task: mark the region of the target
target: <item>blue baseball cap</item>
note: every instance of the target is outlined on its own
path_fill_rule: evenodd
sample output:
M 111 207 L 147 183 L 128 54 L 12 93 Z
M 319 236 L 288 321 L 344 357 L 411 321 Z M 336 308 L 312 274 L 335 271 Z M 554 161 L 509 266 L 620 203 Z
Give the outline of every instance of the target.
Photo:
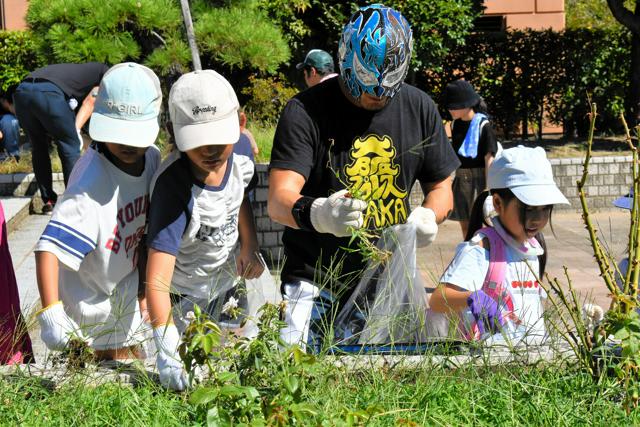
M 159 132 L 159 122 L 158 117 L 161 109 L 162 95 L 159 79 L 151 69 L 136 63 L 121 63 L 110 68 L 104 75 L 99 87 L 89 128 L 89 134 L 93 140 L 137 147 L 148 147 L 154 144 Z

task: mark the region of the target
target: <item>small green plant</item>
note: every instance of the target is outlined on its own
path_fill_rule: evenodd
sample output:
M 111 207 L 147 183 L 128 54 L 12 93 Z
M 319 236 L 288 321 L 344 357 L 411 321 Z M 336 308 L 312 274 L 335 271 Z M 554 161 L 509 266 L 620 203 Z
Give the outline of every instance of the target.
M 623 390 L 623 405 L 627 413 L 638 406 L 640 398 L 640 316 L 637 311 L 638 306 L 638 281 L 640 274 L 640 200 L 637 196 L 639 188 L 638 153 L 640 146 L 634 145 L 622 113 L 621 119 L 626 130 L 627 143 L 633 155 L 633 187 L 634 191 L 628 240 L 629 256 L 628 270 L 625 275 L 619 270 L 615 259 L 601 239 L 589 213 L 585 188 L 589 169 L 597 109 L 595 104 L 591 104 L 590 127 L 582 178 L 577 184 L 583 213 L 584 222 L 589 234 L 595 258 L 605 285 L 612 297 L 612 305 L 601 321 L 593 321 L 592 305 L 582 305 L 565 267 L 565 275 L 568 285 L 568 291 L 563 288 L 557 278 L 551 279 L 547 278 L 550 291 L 550 301 L 554 307 L 557 315 L 557 320 L 551 320 L 552 325 L 569 344 L 582 366 L 597 382 L 604 376 L 613 375 Z
M 332 420 L 329 425 L 362 425 L 363 420 L 368 419 L 376 412 L 375 408 L 353 411 L 346 409 L 335 415 L 324 414 L 316 404 L 307 400 L 308 387 L 317 378 L 324 374 L 315 356 L 306 353 L 298 346 L 287 347 L 280 337 L 280 330 L 285 324 L 281 321 L 286 303 L 280 305 L 266 304 L 261 308 L 258 323 L 258 336 L 252 339 L 231 335 L 223 341 L 223 332 L 208 316 L 199 309 L 194 310 L 194 318 L 185 332 L 179 352 L 192 379 L 198 367 L 205 367 L 208 371 L 201 386 L 190 395 L 189 402 L 199 411 L 205 412 L 208 426 L 230 426 L 234 425 L 259 426 L 320 425 L 320 420 Z

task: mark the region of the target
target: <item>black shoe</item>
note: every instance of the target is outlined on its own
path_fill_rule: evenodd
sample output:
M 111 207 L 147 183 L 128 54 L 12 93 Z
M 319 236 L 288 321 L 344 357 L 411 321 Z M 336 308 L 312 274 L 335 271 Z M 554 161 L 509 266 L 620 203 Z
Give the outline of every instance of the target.
M 55 205 L 55 203 L 51 201 L 48 201 L 43 205 L 42 210 L 42 214 L 47 215 L 51 215 L 54 207 Z

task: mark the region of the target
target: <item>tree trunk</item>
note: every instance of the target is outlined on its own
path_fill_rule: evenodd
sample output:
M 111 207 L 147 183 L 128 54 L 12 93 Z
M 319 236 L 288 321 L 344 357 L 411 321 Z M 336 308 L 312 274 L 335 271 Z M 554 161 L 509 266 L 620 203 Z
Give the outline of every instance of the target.
M 636 125 L 640 124 L 640 36 L 634 34 L 632 38 L 631 55 L 630 84 L 630 88 L 627 103 L 627 111 L 629 111 L 630 122 L 629 124 L 635 127 Z
M 636 0 L 635 5 L 635 10 L 633 13 L 624 6 L 624 0 L 607 0 L 608 5 L 614 17 L 624 26 L 632 32 L 632 36 L 631 57 L 629 82 L 630 86 L 626 103 L 626 108 L 629 119 L 629 125 L 635 126 L 640 124 L 640 0 Z

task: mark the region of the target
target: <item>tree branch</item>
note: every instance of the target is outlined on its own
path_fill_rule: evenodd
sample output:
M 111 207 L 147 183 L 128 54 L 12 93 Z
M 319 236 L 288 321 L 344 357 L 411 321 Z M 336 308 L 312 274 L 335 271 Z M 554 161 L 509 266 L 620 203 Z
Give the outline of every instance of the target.
M 607 0 L 607 3 L 615 19 L 637 36 L 640 36 L 640 16 L 636 16 L 634 13 L 627 9 L 624 5 L 624 0 Z

